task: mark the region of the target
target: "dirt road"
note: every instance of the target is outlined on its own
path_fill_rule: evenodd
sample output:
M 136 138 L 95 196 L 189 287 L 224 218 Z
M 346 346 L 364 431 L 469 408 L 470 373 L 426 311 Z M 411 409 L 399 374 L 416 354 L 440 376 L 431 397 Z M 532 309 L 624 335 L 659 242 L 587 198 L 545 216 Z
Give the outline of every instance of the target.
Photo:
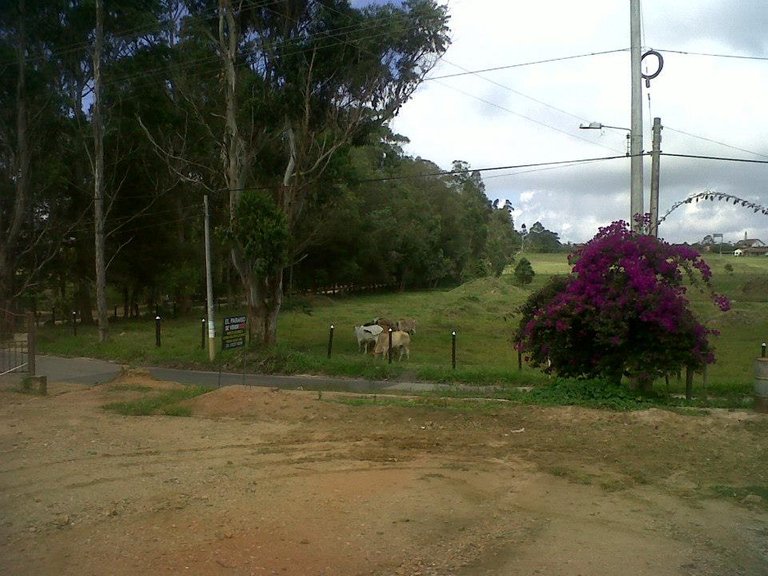
M 441 401 L 421 401 L 230 386 L 187 401 L 193 417 L 125 417 L 103 410 L 104 404 L 178 386 L 135 373 L 99 387 L 54 383 L 46 397 L 21 394 L 0 384 L 0 574 L 115 575 L 468 575 L 768 575 L 768 504 L 762 496 L 768 491 L 768 416 L 742 412 L 717 411 L 689 416 L 658 410 L 629 413 Z

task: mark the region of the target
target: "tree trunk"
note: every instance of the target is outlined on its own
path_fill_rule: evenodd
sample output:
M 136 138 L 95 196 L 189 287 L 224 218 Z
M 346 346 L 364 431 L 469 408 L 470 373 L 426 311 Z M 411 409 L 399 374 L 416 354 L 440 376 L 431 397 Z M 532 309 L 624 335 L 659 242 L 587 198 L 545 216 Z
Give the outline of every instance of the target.
M 89 283 L 84 277 L 79 280 L 73 296 L 75 300 L 73 303 L 73 311 L 77 312 L 81 323 L 84 324 L 93 324 L 92 305 Z
M 18 71 L 16 90 L 17 110 L 16 120 L 17 126 L 15 160 L 15 196 L 13 210 L 10 215 L 10 222 L 6 222 L 6 214 L 0 213 L 0 230 L 4 234 L 0 241 L 0 302 L 5 309 L 10 309 L 15 296 L 14 276 L 17 268 L 16 263 L 17 246 L 29 202 L 29 172 L 30 158 L 29 143 L 25 61 L 26 55 L 26 35 L 24 25 L 26 14 L 24 0 L 18 2 L 19 20 L 16 56 Z
M 246 178 L 247 164 L 245 144 L 240 133 L 237 121 L 237 80 L 235 64 L 238 39 L 238 32 L 230 0 L 219 0 L 219 45 L 224 68 L 226 109 L 223 154 L 225 178 L 229 192 L 230 220 L 234 220 Z M 272 276 L 257 278 L 252 272 L 239 247 L 235 246 L 231 251 L 231 259 L 242 280 L 248 299 L 249 323 L 252 340 L 264 345 L 274 345 L 276 341 L 276 332 L 277 318 L 282 302 L 282 270 Z
M 104 134 L 102 114 L 101 91 L 101 66 L 103 31 L 103 0 L 96 0 L 96 17 L 95 46 L 93 58 L 94 76 L 93 128 L 94 134 L 94 222 L 96 294 L 99 342 L 106 342 L 109 338 L 109 324 L 106 296 L 105 224 L 104 197 L 104 163 L 103 140 Z
M 252 341 L 267 347 L 276 345 L 277 321 L 283 298 L 283 272 L 281 271 L 273 275 L 269 275 L 262 278 L 256 278 L 252 276 L 248 280 L 244 279 L 244 283 L 249 287 L 247 294 L 249 334 Z
M 652 393 L 654 380 L 652 376 L 646 373 L 639 373 L 631 376 L 629 380 L 629 389 L 644 394 Z
M 123 294 L 123 318 L 127 320 L 130 314 L 129 296 L 129 292 L 128 285 L 124 283 L 122 292 Z

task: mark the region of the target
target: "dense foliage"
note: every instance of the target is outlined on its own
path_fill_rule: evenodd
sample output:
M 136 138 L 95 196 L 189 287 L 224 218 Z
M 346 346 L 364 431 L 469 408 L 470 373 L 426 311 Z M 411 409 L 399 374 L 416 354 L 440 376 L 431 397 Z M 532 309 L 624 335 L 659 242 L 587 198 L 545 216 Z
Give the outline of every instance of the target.
M 712 332 L 697 320 L 687 304 L 685 280 L 708 289 L 711 276 L 710 269 L 697 252 L 686 246 L 673 246 L 652 236 L 634 233 L 621 221 L 601 229 L 593 239 L 571 256 L 572 272 L 567 278 L 557 278 L 531 297 L 521 310 L 522 318 L 515 339 L 530 363 L 565 376 L 586 377 L 602 377 L 619 382 L 624 374 L 630 375 L 632 384 L 647 389 L 657 375 L 678 370 L 683 366 L 698 369 L 715 360 L 708 337 Z M 712 293 L 712 297 L 721 310 L 729 309 L 728 299 Z
M 533 268 L 529 260 L 523 257 L 516 263 L 514 271 L 514 277 L 517 283 L 523 286 L 531 283 L 535 275 Z
M 455 283 L 486 275 L 500 275 L 521 247 L 521 236 L 514 227 L 512 206 L 489 201 L 480 174 L 459 161 L 448 174 L 426 159 L 408 157 L 400 146 L 408 140 L 389 131 L 388 123 L 449 44 L 446 8 L 431 0 L 415 0 L 389 5 L 311 0 L 297 3 L 213 0 L 109 0 L 28 2 L 15 0 L 0 7 L 0 237 L 0 308 L 29 306 L 77 312 L 83 322 L 93 321 L 95 252 L 94 243 L 93 96 L 96 5 L 105 7 L 101 66 L 104 133 L 104 263 L 110 308 L 132 316 L 168 297 L 185 308 L 204 294 L 203 194 L 209 195 L 211 228 L 223 230 L 250 217 L 237 211 L 241 194 L 254 189 L 283 215 L 271 221 L 286 234 L 266 268 L 239 248 L 256 247 L 263 239 L 240 237 L 235 251 L 231 242 L 243 229 L 213 236 L 212 257 L 215 295 L 243 297 L 249 292 L 239 279 L 252 276 L 243 266 L 256 263 L 253 274 L 270 274 L 274 290 L 281 289 L 283 268 L 288 271 L 287 289 L 305 290 L 378 285 L 401 289 Z M 539 225 L 527 247 L 551 235 Z

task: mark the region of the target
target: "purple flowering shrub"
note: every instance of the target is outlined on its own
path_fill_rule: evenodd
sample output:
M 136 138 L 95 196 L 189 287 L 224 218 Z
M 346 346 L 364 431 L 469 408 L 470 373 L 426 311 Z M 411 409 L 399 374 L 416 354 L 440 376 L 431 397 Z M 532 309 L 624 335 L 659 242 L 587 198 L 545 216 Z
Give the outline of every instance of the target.
M 624 221 L 618 221 L 603 229 L 580 250 L 568 257 L 573 271 L 566 277 L 558 277 L 530 297 L 520 310 L 523 316 L 514 339 L 529 363 L 568 377 L 602 377 L 618 382 L 625 373 L 646 389 L 656 376 L 688 366 L 697 369 L 715 360 L 708 338 L 713 332 L 698 322 L 689 308 L 684 279 L 709 289 L 714 302 L 724 311 L 730 308 L 727 298 L 713 293 L 710 286 L 711 270 L 696 251 L 686 246 L 673 246 L 652 236 L 632 232 Z

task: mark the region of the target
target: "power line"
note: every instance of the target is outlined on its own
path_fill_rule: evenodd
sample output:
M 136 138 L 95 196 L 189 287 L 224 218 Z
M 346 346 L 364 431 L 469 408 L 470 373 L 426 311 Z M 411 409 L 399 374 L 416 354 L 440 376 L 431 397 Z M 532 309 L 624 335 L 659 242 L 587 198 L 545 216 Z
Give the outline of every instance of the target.
M 466 96 L 492 106 L 508 113 L 522 118 L 539 125 L 561 133 L 566 135 L 612 151 L 616 152 L 615 148 L 607 146 L 601 144 L 559 128 L 550 125 L 526 115 L 509 109 L 490 101 L 474 95 L 460 89 L 438 81 L 438 83 L 450 89 L 460 93 Z
M 677 50 L 659 49 L 656 51 L 686 55 L 690 55 L 732 59 L 738 59 L 762 61 L 768 61 L 768 57 L 750 56 L 728 54 L 706 53 Z
M 455 175 L 477 172 L 490 172 L 502 170 L 542 169 L 608 161 L 632 157 L 625 155 L 611 156 L 544 162 L 477 168 L 472 168 L 434 172 L 415 175 L 391 176 L 357 180 L 357 184 L 362 183 L 404 180 Z M 712 156 L 679 154 L 661 152 L 664 156 L 698 159 L 764 164 L 768 164 L 768 160 L 758 160 Z M 637 157 L 650 156 L 650 152 L 643 152 Z M 512 176 L 517 174 L 503 175 Z M 526 170 L 530 172 L 536 170 Z
M 473 74 L 483 73 L 515 68 L 535 65 L 575 59 L 621 52 L 629 50 L 628 48 L 618 49 L 588 53 L 570 56 L 560 57 L 529 62 L 513 64 L 483 69 L 469 71 L 458 73 L 429 77 L 424 79 L 425 81 L 445 79 Z
M 667 126 L 665 124 L 664 128 L 673 132 L 676 132 L 690 137 L 695 138 L 736 150 L 749 153 L 754 155 L 763 157 L 768 159 L 768 155 L 756 152 L 743 148 L 731 145 L 720 141 L 697 135 Z
M 676 157 L 681 158 L 698 159 L 722 161 L 745 163 L 764 164 L 768 164 L 768 160 L 760 160 L 739 158 L 725 157 L 701 155 L 687 154 L 669 153 L 661 152 L 660 154 L 664 156 Z
M 550 104 L 521 92 L 508 86 L 485 77 L 481 75 L 481 73 L 469 70 L 457 64 L 451 62 L 442 57 L 442 61 L 450 65 L 465 71 L 467 73 L 472 74 L 485 81 L 499 87 L 516 94 L 522 97 L 559 112 L 572 117 L 578 120 L 586 121 L 586 119 L 559 108 Z
M 357 180 L 355 183 L 362 183 L 392 181 L 455 175 L 477 172 L 488 172 L 502 170 L 506 170 L 530 168 L 536 168 L 583 164 L 627 158 L 624 154 L 615 156 L 598 157 L 578 159 L 510 165 L 479 168 L 472 168 L 434 172 L 415 175 L 391 176 Z M 638 156 L 644 156 L 649 155 L 649 153 L 643 153 Z

